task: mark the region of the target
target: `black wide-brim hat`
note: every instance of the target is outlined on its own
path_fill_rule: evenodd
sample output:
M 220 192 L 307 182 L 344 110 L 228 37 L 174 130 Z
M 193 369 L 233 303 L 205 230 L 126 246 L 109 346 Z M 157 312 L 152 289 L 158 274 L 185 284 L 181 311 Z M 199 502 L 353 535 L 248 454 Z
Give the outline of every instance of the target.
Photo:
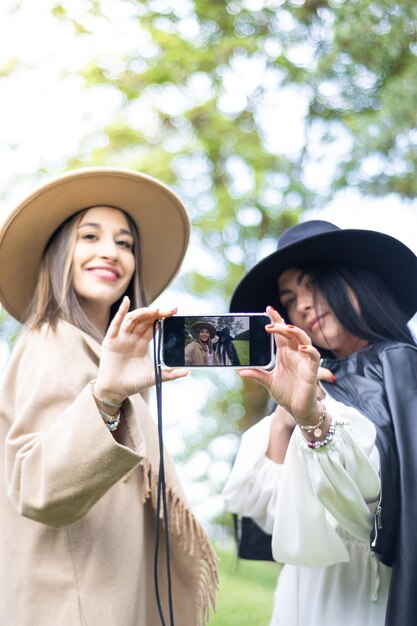
M 398 303 L 411 318 L 417 310 L 417 257 L 409 248 L 398 240 L 388 235 L 370 230 L 342 229 L 328 222 L 319 220 L 311 220 L 287 229 L 279 238 L 277 251 L 264 258 L 247 273 L 238 285 L 232 297 L 230 308 L 230 312 L 264 312 L 268 305 L 279 308 L 277 279 L 284 271 L 293 267 L 308 268 L 308 264 L 327 263 L 345 263 L 363 268 L 377 275 L 398 299 Z
M 230 339 L 231 340 L 235 339 L 232 337 L 230 333 L 230 329 L 227 327 L 225 327 L 221 330 L 216 332 L 216 335 L 220 337 L 225 337 Z

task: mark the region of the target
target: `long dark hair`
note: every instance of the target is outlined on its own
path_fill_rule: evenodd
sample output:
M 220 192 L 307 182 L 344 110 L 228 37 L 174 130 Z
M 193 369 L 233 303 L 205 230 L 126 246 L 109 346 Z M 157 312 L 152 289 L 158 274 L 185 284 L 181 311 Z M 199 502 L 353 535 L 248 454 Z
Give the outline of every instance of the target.
M 337 319 L 348 332 L 371 343 L 387 340 L 398 341 L 415 345 L 415 341 L 411 332 L 407 325 L 409 318 L 391 291 L 379 277 L 366 269 L 347 264 L 313 264 L 308 267 L 300 268 L 311 277 L 315 289 L 323 295 L 332 309 Z M 359 311 L 355 307 L 348 289 L 353 292 L 359 305 Z M 319 350 L 325 356 L 332 356 L 331 351 Z
M 298 268 L 312 278 L 316 298 L 319 292 L 323 295 L 332 309 L 337 319 L 344 328 L 353 335 L 371 343 L 379 341 L 398 341 L 415 345 L 415 340 L 407 324 L 409 317 L 386 284 L 376 275 L 363 268 L 347 264 L 339 264 L 325 265 L 320 263 Z M 328 350 L 316 346 L 322 356 L 333 357 L 330 347 Z M 359 306 L 359 310 L 354 306 L 351 295 L 352 291 L 355 295 Z M 280 313 L 286 318 L 288 313 L 279 305 Z

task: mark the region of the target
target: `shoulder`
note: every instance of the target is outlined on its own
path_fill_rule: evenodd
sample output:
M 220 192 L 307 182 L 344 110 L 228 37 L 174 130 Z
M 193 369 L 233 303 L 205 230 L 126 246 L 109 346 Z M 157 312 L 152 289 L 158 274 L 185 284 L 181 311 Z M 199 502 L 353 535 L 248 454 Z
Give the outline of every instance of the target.
M 376 344 L 375 347 L 382 361 L 383 360 L 388 360 L 400 358 L 413 358 L 413 359 L 417 357 L 417 345 L 410 344 L 401 342 L 381 342 L 380 344 Z
M 404 358 L 411 358 L 413 359 L 417 357 L 417 345 L 394 341 L 381 341 L 372 344 L 348 358 L 347 361 L 352 360 L 360 364 L 364 364 L 368 363 L 375 364 L 379 362 L 389 361 L 393 359 Z
M 347 376 L 362 376 L 366 378 L 383 380 L 386 373 L 391 368 L 402 368 L 403 364 L 408 362 L 414 364 L 414 368 L 417 372 L 417 346 L 403 342 L 389 341 L 380 341 L 371 344 L 359 351 L 352 354 L 347 357 L 337 360 L 326 358 L 322 359 L 322 366 L 328 368 L 335 374 L 336 378 L 341 378 Z
M 94 339 L 68 322 L 60 321 L 55 329 L 45 324 L 38 329 L 32 330 L 23 330 L 12 352 L 10 363 L 11 367 L 19 363 L 36 362 L 39 367 L 46 363 L 62 367 L 66 365 L 73 366 L 78 363 L 88 353 L 99 356 L 100 346 Z
M 417 376 L 417 346 L 404 343 L 393 343 L 389 345 L 386 345 L 381 349 L 380 356 L 384 372 L 391 370 L 395 376 L 407 376 L 408 369 L 413 378 Z
M 360 355 L 357 360 L 358 369 L 366 373 L 366 371 L 376 371 L 385 383 L 392 378 L 399 380 L 399 378 L 411 380 L 415 380 L 417 376 L 417 345 L 400 342 L 388 341 L 373 344 Z
M 200 348 L 200 344 L 194 340 L 188 344 L 185 349 L 188 352 L 194 351 Z
M 31 330 L 24 329 L 19 338 L 17 345 L 42 344 L 48 346 L 53 346 L 65 342 L 74 342 L 75 344 L 90 343 L 95 344 L 98 348 L 100 345 L 95 339 L 72 324 L 61 319 L 53 329 L 49 324 L 43 324 L 40 328 Z

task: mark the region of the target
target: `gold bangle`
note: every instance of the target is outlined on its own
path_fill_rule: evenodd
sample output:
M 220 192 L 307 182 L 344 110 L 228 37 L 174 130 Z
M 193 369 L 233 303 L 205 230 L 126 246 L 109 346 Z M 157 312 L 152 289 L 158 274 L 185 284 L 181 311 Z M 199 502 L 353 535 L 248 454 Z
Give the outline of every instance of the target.
M 309 434 L 313 434 L 317 438 L 322 437 L 322 431 L 321 427 L 325 419 L 326 415 L 326 409 L 322 403 L 321 405 L 323 410 L 319 417 L 317 424 L 313 425 L 304 424 L 300 424 L 294 420 L 296 424 L 300 429 Z

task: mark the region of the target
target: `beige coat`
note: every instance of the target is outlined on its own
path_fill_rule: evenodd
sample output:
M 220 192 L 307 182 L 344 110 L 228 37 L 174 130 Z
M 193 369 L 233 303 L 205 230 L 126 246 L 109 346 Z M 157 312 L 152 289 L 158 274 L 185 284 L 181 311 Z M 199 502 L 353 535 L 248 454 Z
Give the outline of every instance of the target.
M 184 351 L 185 361 L 185 365 L 204 366 L 208 366 L 208 351 L 197 341 L 193 340 L 186 346 Z M 215 352 L 213 350 L 212 355 L 212 365 L 217 365 L 217 360 Z
M 143 399 L 135 395 L 122 406 L 123 423 L 117 431 L 118 443 L 104 425 L 91 394 L 89 383 L 97 374 L 100 345 L 89 336 L 63 321 L 55 333 L 47 329 L 24 334 L 15 348 L 4 381 L 1 396 L 0 429 L 5 457 L 0 465 L 5 475 L 0 488 L 1 523 L 0 544 L 0 626 L 159 626 L 153 579 L 156 483 L 159 459 L 155 424 Z M 206 536 L 187 506 L 171 463 L 167 458 L 166 468 L 175 622 L 179 626 L 206 624 L 217 585 L 216 560 Z M 165 599 L 167 588 L 164 558 L 159 567 L 160 590 Z

